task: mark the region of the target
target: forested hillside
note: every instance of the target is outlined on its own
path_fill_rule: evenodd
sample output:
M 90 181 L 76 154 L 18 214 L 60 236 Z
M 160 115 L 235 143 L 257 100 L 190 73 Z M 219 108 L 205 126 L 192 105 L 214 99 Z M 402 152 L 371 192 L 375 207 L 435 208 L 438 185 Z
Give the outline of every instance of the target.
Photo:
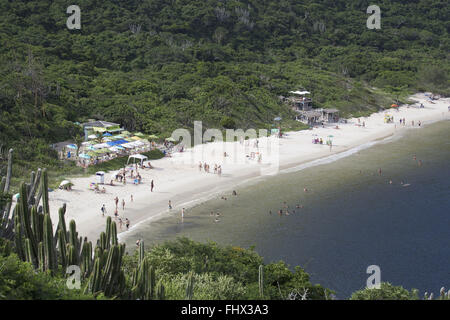
M 411 92 L 426 90 L 449 95 L 449 27 L 450 7 L 445 0 L 370 1 L 366 0 L 331 0 L 279 1 L 257 0 L 240 1 L 194 0 L 120 0 L 36 1 L 0 0 L 0 145 L 6 148 L 15 147 L 17 158 L 47 165 L 56 158 L 48 144 L 72 138 L 80 129 L 74 122 L 97 118 L 120 123 L 128 129 L 165 136 L 178 127 L 192 127 L 193 120 L 203 120 L 204 126 L 249 128 L 270 126 L 274 116 L 282 116 L 286 127 L 293 125 L 287 120 L 293 117 L 277 97 L 297 88 L 312 91 L 316 107 L 337 107 L 345 116 L 372 113 Z M 71 30 L 66 27 L 67 7 L 76 3 L 81 9 L 81 30 Z M 370 30 L 366 27 L 367 7 L 376 3 L 381 9 L 381 29 Z

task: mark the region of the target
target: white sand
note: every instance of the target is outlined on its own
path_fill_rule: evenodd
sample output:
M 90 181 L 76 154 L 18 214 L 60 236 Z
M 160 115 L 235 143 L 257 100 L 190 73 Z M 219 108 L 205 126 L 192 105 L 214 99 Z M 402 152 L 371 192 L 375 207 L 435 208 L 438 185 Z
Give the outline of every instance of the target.
M 279 157 L 269 157 L 265 145 L 265 138 L 259 140 L 259 150 L 262 154 L 262 163 L 260 164 L 255 160 L 246 160 L 245 154 L 234 160 L 242 146 L 239 142 L 226 143 L 229 158 L 223 158 L 223 144 L 211 143 L 186 150 L 182 153 L 175 154 L 173 158 L 165 158 L 151 162 L 155 169 L 138 170 L 144 181 L 139 185 L 133 185 L 131 179 L 127 179 L 127 186 L 115 181 L 115 186 L 105 186 L 107 194 L 97 194 L 88 188 L 90 182 L 96 182 L 95 177 L 70 179 L 75 184 L 72 191 L 58 190 L 50 193 L 50 207 L 54 224 L 58 222 L 58 208 L 67 203 L 66 222 L 75 219 L 80 236 L 85 236 L 94 241 L 105 228 L 106 218 L 102 216 L 100 208 L 105 203 L 107 210 L 107 215 L 114 216 L 114 197 L 119 196 L 119 215 L 130 220 L 131 224 L 130 229 L 146 220 L 151 219 L 163 214 L 169 214 L 168 201 L 171 200 L 173 208 L 170 213 L 181 216 L 181 209 L 215 196 L 223 195 L 230 196 L 231 190 L 244 181 L 261 176 L 261 168 L 268 168 L 270 162 L 272 169 L 276 169 L 275 160 L 279 160 L 279 169 L 293 167 L 309 161 L 339 153 L 369 142 L 384 138 L 410 128 L 418 129 L 418 120 L 425 124 L 450 118 L 448 110 L 450 98 L 436 100 L 432 104 L 424 94 L 416 94 L 410 98 L 419 102 L 415 107 L 402 106 L 399 111 L 391 110 L 374 114 L 369 117 L 360 119 L 360 123 L 365 122 L 365 127 L 357 126 L 359 119 L 349 119 L 347 124 L 339 124 L 339 130 L 333 125 L 295 132 L 290 132 L 282 139 L 271 138 L 279 142 Z M 328 135 L 334 135 L 332 151 L 327 145 L 312 144 L 313 133 L 325 141 Z M 199 159 L 210 164 L 210 173 L 199 172 L 198 165 Z M 222 164 L 222 176 L 213 173 L 214 163 Z M 394 116 L 394 123 L 384 124 L 384 116 L 387 113 Z M 154 191 L 150 193 L 150 182 L 153 178 L 155 186 Z M 399 121 L 403 117 L 407 123 L 406 127 L 400 126 Z M 121 206 L 122 199 L 126 200 L 125 211 Z M 251 140 L 249 151 L 256 151 Z M 125 236 L 125 225 L 123 225 L 120 236 Z M 105 182 L 110 182 L 110 175 L 106 173 Z M 426 107 L 421 109 L 417 107 L 421 102 Z M 130 195 L 134 196 L 134 201 L 130 202 Z M 410 121 L 415 121 L 413 128 Z

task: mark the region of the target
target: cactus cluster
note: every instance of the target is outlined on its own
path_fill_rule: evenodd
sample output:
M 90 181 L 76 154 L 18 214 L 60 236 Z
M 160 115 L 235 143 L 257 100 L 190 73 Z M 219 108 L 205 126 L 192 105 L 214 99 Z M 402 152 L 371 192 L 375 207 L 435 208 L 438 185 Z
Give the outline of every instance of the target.
M 10 218 L 11 200 L 0 205 L 0 237 L 14 242 L 6 241 L 4 252 L 10 252 L 13 243 L 16 252 L 21 259 L 30 263 L 38 270 L 64 274 L 68 266 L 76 265 L 80 267 L 82 280 L 86 280 L 83 292 L 96 294 L 101 293 L 108 297 L 123 296 L 135 299 L 165 299 L 165 289 L 161 280 L 157 283 L 155 279 L 155 270 L 150 264 L 149 259 L 145 257 L 143 240 L 139 249 L 139 263 L 131 278 L 132 290 L 126 290 L 126 279 L 122 265 L 123 257 L 125 253 L 125 244 L 119 244 L 117 236 L 117 226 L 109 216 L 106 220 L 106 229 L 101 233 L 94 250 L 92 243 L 85 237 L 84 239 L 78 235 L 75 221 L 71 219 L 68 229 L 65 221 L 66 205 L 59 209 L 59 221 L 54 231 L 49 209 L 48 180 L 47 171 L 39 169 L 36 173 L 32 171 L 29 183 L 22 183 L 17 203 Z M 12 169 L 12 149 L 9 153 L 7 177 L 2 177 L 0 185 L 0 193 L 5 194 L 9 191 Z M 192 298 L 193 278 L 188 287 L 187 294 Z
M 164 286 L 160 280 L 156 285 L 155 272 L 154 268 L 150 264 L 149 258 L 145 257 L 144 246 L 144 241 L 140 241 L 139 246 L 139 264 L 135 270 L 132 277 L 132 283 L 131 298 L 135 299 L 150 300 L 157 299 L 162 301 L 165 297 L 165 290 Z

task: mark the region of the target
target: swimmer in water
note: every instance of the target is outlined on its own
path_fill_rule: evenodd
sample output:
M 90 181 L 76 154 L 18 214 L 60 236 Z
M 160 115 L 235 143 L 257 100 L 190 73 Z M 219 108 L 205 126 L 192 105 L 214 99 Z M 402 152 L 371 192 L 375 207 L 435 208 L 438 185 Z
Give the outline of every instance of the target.
M 393 183 L 391 179 L 389 182 L 389 184 L 392 184 Z
M 382 174 L 382 170 L 383 169 L 379 168 L 378 172 L 381 177 Z
M 282 210 L 279 210 L 278 213 L 281 218 L 282 215 Z
M 272 211 L 270 210 L 269 209 L 269 214 L 272 215 Z
M 210 213 L 210 216 L 213 216 L 214 214 L 212 210 Z
M 308 190 L 305 186 L 304 191 L 305 192 L 309 191 Z
M 413 158 L 413 160 L 416 160 L 416 155 L 414 155 Z
M 419 159 L 418 164 L 419 167 L 422 166 L 422 161 L 420 160 Z

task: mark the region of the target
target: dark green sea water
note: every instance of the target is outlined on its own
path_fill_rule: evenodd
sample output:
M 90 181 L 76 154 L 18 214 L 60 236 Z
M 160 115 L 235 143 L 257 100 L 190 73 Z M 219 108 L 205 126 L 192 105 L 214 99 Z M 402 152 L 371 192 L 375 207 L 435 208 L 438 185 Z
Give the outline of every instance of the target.
M 437 293 L 442 286 L 450 287 L 450 121 L 443 121 L 423 128 L 406 131 L 401 137 L 387 140 L 349 152 L 346 157 L 340 156 L 327 159 L 320 164 L 289 169 L 274 177 L 258 179 L 239 188 L 237 198 L 227 194 L 228 200 L 213 199 L 188 210 L 183 223 L 177 215 L 169 214 L 163 218 L 145 223 L 130 232 L 125 240 L 129 248 L 133 248 L 136 238 L 142 238 L 148 244 L 184 236 L 201 241 L 212 240 L 222 244 L 229 244 L 247 247 L 254 245 L 266 262 L 283 260 L 292 266 L 301 265 L 311 276 L 311 280 L 336 291 L 337 298 L 347 298 L 354 291 L 365 287 L 367 277 L 366 270 L 369 265 L 378 265 L 381 269 L 381 279 L 409 289 L 417 287 L 422 295 L 425 291 Z M 281 217 L 276 214 L 285 201 L 292 213 Z M 221 212 L 220 222 L 215 223 L 210 211 Z M 413 155 L 424 164 L 420 167 Z M 303 205 L 303 209 L 294 209 L 297 204 Z M 378 174 L 378 168 L 382 168 L 382 176 Z M 306 194 L 303 190 L 304 186 L 310 190 Z

